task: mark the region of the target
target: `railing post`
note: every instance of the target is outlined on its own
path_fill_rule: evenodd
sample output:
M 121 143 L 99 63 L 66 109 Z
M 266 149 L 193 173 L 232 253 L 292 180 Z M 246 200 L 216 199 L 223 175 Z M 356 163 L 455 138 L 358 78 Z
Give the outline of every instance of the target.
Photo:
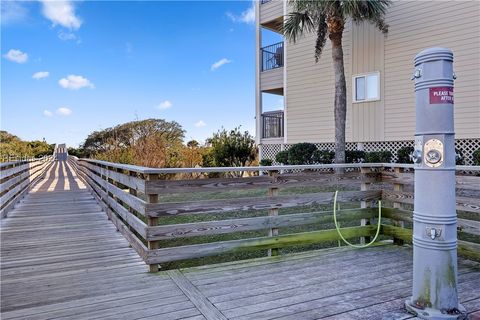
M 394 191 L 401 192 L 403 191 L 403 184 L 398 183 L 394 183 L 393 186 Z M 393 220 L 393 224 L 398 227 L 404 228 L 404 223 L 403 221 L 399 221 Z M 400 239 L 396 238 L 393 239 L 394 244 L 400 245 L 404 245 L 404 241 Z M 398 209 L 402 209 L 402 204 L 398 202 L 394 202 L 393 204 L 393 208 Z M 394 171 L 397 176 L 401 174 L 403 170 L 401 169 L 403 168 L 396 167 L 395 166 Z
M 367 191 L 369 188 L 369 184 L 366 180 L 366 174 L 370 173 L 372 169 L 363 167 L 360 169 L 361 173 L 361 191 Z M 360 242 L 362 245 L 370 241 L 369 237 L 360 237 Z M 361 226 L 365 226 L 370 224 L 370 219 L 361 219 Z M 361 208 L 367 208 L 369 204 L 365 201 L 361 201 Z
M 149 241 L 147 238 L 147 245 L 149 250 L 152 250 L 159 249 L 159 242 L 157 241 Z M 158 224 L 158 217 L 149 217 L 147 213 L 147 225 L 150 226 L 157 226 Z M 158 203 L 158 194 L 147 194 L 147 202 L 150 203 Z M 147 173 L 146 178 L 147 181 L 151 181 L 158 180 L 158 175 L 156 174 L 148 174 Z M 158 269 L 158 264 L 150 264 L 149 267 L 149 272 L 158 272 L 159 268 Z
M 269 187 L 268 190 L 268 196 L 270 197 L 274 197 L 278 196 L 278 190 L 279 190 L 276 184 L 277 180 L 278 172 L 277 170 L 269 170 L 268 173 L 269 176 L 272 177 L 272 182 L 273 186 Z M 279 228 L 270 228 L 268 232 L 268 237 L 278 236 L 279 232 Z M 278 216 L 279 209 L 275 208 L 268 210 L 268 216 Z M 278 255 L 278 248 L 270 248 L 272 249 L 268 249 L 268 256 L 274 256 Z
M 120 174 L 124 174 L 123 169 L 119 168 L 112 168 L 113 171 L 118 173 Z M 129 188 L 129 194 L 130 194 L 136 197 L 137 195 L 137 193 L 135 189 Z M 118 187 L 123 189 L 124 186 L 121 186 L 121 183 L 114 181 L 114 183 L 113 184 Z M 136 216 L 135 212 L 136 211 L 129 206 L 129 212 Z M 129 225 L 131 224 L 125 223 L 130 231 L 133 232 L 134 232 L 134 228 L 133 228 Z M 128 171 L 127 175 L 131 175 L 131 173 L 132 172 Z M 119 201 L 122 205 L 124 204 L 123 201 Z M 132 247 L 132 246 L 129 240 L 129 246 Z M 117 201 L 119 200 L 117 199 L 116 199 Z

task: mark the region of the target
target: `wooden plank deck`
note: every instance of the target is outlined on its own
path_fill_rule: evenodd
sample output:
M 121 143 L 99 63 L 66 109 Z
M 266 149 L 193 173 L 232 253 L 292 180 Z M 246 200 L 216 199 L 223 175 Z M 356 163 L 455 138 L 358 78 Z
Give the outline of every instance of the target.
M 411 287 L 412 253 L 410 248 L 387 245 L 358 250 L 343 247 L 289 255 L 160 272 L 156 274 L 147 273 L 147 267 L 112 224 L 83 184 L 66 162 L 59 161 L 54 164 L 47 174 L 1 223 L 1 319 L 253 319 L 412 319 L 403 309 L 403 302 L 410 295 Z M 461 260 L 459 272 L 459 298 L 471 313 L 471 318 L 480 317 L 480 264 Z

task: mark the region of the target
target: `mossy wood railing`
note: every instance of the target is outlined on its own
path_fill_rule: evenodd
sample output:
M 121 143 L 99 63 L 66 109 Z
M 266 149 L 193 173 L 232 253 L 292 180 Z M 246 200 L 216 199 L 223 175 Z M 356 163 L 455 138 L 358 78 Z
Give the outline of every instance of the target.
M 463 256 L 472 260 L 480 261 L 480 166 L 457 166 L 456 187 L 456 198 L 458 241 L 458 253 Z M 413 189 L 414 183 L 414 171 L 406 172 L 401 168 L 396 168 L 392 171 L 382 171 L 382 181 L 387 182 L 393 185 L 393 189 L 384 189 L 382 192 L 382 199 L 387 202 L 394 203 L 394 208 L 383 208 L 382 213 L 383 217 L 390 219 L 393 223 L 392 225 L 382 224 L 382 228 L 381 233 L 407 243 L 412 243 L 412 231 L 411 227 L 413 223 L 412 210 L 414 199 Z M 410 227 L 405 229 L 405 223 Z
M 340 189 L 338 200 L 342 206 L 338 220 L 348 226 L 341 229 L 345 238 L 365 240 L 376 233 L 376 224 L 371 220 L 376 218 L 378 211 L 374 204 L 381 198 L 392 207 L 381 210 L 386 219 L 382 226 L 383 234 L 394 238 L 396 242 L 409 241 L 412 232 L 405 228 L 402 222 L 409 222 L 407 206 L 413 203 L 413 190 L 409 190 L 413 177 L 412 166 L 391 164 L 363 164 L 222 168 L 187 168 L 157 169 L 70 157 L 71 164 L 90 187 L 114 224 L 149 266 L 151 271 L 158 271 L 158 264 L 243 251 L 266 250 L 274 256 L 281 247 L 300 246 L 341 240 L 333 226 L 332 207 L 334 191 Z M 459 176 L 458 188 L 463 191 L 457 199 L 459 209 L 478 215 L 480 209 L 477 204 L 480 198 L 479 186 L 480 177 L 470 176 Z M 479 232 L 478 222 L 461 218 L 459 225 L 469 225 L 461 232 Z M 476 244 L 459 242 L 460 252 L 470 253 Z M 243 237 L 228 240 L 220 239 L 219 235 L 243 233 Z M 458 167 L 459 170 L 480 170 L 478 167 Z M 334 168 L 346 168 L 344 173 L 334 173 Z M 188 242 L 193 238 L 202 238 L 202 243 Z M 206 177 L 208 175 L 232 175 L 232 177 Z M 306 233 L 297 228 L 306 226 L 311 226 Z M 265 236 L 259 236 L 258 232 L 264 232 Z M 171 241 L 178 243 L 172 247 Z M 405 169 L 412 172 L 401 172 Z
M 53 156 L 46 156 L 41 158 L 0 163 L 0 217 L 5 218 L 8 212 L 22 197 L 41 176 L 53 161 Z

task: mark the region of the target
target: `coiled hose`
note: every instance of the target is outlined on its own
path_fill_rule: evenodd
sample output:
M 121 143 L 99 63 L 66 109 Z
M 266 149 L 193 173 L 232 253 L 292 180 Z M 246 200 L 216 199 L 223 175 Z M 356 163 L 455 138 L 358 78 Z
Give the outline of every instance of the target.
M 334 198 L 334 204 L 333 213 L 334 221 L 337 232 L 342 240 L 343 240 L 343 242 L 350 246 L 357 248 L 365 248 L 373 244 L 376 240 L 380 232 L 381 224 L 381 200 L 379 200 L 379 206 L 378 219 L 377 230 L 375 235 L 373 239 L 368 244 L 360 245 L 353 244 L 346 240 L 343 236 L 340 230 L 340 228 L 337 221 L 336 214 L 338 189 L 335 193 Z

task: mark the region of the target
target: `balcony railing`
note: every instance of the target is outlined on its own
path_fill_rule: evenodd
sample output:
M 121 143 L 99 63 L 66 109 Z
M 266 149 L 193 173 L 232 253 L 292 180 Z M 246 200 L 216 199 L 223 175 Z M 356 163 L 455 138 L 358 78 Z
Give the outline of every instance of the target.
M 284 136 L 284 115 L 283 111 L 275 111 L 271 112 L 267 112 L 262 114 L 262 138 L 280 138 Z
M 261 48 L 262 54 L 262 71 L 270 70 L 284 66 L 284 50 L 283 41 L 275 44 Z

